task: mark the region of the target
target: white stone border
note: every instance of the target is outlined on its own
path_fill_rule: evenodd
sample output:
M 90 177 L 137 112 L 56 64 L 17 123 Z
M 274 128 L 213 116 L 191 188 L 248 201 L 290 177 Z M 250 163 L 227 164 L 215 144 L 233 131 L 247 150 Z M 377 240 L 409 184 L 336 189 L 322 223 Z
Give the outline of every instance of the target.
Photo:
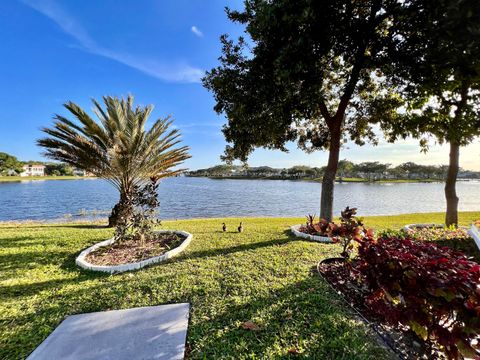
M 429 223 L 420 223 L 418 224 L 408 224 L 403 227 L 402 230 L 408 231 L 409 230 L 413 230 L 416 228 L 443 228 L 444 226 L 440 224 L 436 224 L 432 223 L 428 224 Z
M 474 224 L 472 224 L 470 229 L 467 231 L 474 240 L 478 248 L 480 249 L 480 229 Z
M 97 243 L 81 252 L 76 259 L 76 264 L 81 267 L 88 270 L 105 272 L 110 273 L 120 273 L 122 272 L 140 269 L 148 265 L 163 262 L 179 254 L 188 246 L 194 236 L 188 232 L 178 231 L 160 230 L 155 233 L 173 233 L 186 236 L 185 240 L 177 247 L 159 256 L 153 257 L 139 262 L 108 266 L 102 265 L 96 265 L 89 263 L 86 259 L 87 255 L 101 247 L 104 247 L 115 243 L 113 238 Z
M 318 242 L 327 243 L 333 243 L 332 239 L 328 237 L 324 236 L 320 236 L 307 234 L 302 232 L 298 229 L 304 225 L 292 225 L 290 229 L 291 231 L 295 236 L 307 239 Z

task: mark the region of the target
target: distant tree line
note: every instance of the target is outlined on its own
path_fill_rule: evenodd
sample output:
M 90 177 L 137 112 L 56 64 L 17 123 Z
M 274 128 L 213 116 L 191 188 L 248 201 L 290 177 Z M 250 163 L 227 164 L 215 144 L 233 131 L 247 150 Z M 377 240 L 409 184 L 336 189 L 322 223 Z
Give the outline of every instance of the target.
M 403 163 L 397 166 L 393 166 L 387 163 L 382 163 L 377 161 L 371 162 L 354 163 L 347 160 L 340 160 L 337 175 L 337 180 L 351 180 L 360 179 L 365 181 L 388 180 L 436 180 L 441 181 L 445 180 L 448 169 L 448 165 L 422 165 L 411 162 Z M 249 167 L 230 165 L 218 165 L 212 167 L 188 172 L 186 176 L 199 177 L 234 177 L 257 178 L 290 179 L 322 179 L 325 173 L 326 167 L 295 166 L 288 168 L 274 168 L 266 166 L 254 167 Z M 480 179 L 480 171 L 471 171 L 460 169 L 459 178 L 472 179 Z
M 22 166 L 30 164 L 40 164 L 45 166 L 45 175 L 64 176 L 70 176 L 74 174 L 74 170 L 72 166 L 62 163 L 58 163 L 35 161 L 20 161 L 14 156 L 4 152 L 0 152 L 0 176 L 12 176 L 19 175 L 23 171 Z

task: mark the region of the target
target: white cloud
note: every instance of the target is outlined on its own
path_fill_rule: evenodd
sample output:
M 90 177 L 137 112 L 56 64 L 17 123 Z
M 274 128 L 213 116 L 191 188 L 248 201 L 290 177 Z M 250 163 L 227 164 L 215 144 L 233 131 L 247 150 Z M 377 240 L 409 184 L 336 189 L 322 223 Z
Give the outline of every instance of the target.
M 196 26 L 192 26 L 191 29 L 191 30 L 195 35 L 199 37 L 203 37 L 204 36 L 203 32 L 199 30 Z
M 193 67 L 183 62 L 169 63 L 142 56 L 120 52 L 100 46 L 96 42 L 88 33 L 79 22 L 63 9 L 53 0 L 36 1 L 34 0 L 23 0 L 24 3 L 50 19 L 54 22 L 66 33 L 75 39 L 79 44 L 81 49 L 90 53 L 110 59 L 140 71 L 150 76 L 163 80 L 173 82 L 182 82 L 186 83 L 199 82 L 204 73 L 201 69 Z

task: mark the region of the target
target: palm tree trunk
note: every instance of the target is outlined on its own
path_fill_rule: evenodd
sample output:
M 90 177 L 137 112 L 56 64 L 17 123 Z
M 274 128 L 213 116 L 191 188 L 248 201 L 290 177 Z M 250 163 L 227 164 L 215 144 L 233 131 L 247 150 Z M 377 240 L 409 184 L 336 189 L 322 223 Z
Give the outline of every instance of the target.
M 108 219 L 108 227 L 115 227 L 118 225 L 122 218 L 128 217 L 132 214 L 133 210 L 132 206 L 129 200 L 129 196 L 124 192 L 120 192 L 120 199 L 116 205 L 114 206 Z
M 445 225 L 449 226 L 453 225 L 458 226 L 458 203 L 459 199 L 456 193 L 456 185 L 457 177 L 459 170 L 459 149 L 460 147 L 458 143 L 451 141 L 450 144 L 449 165 L 446 180 L 445 189 L 445 193 L 447 205 L 446 215 L 445 220 Z
M 320 210 L 320 217 L 328 221 L 332 221 L 333 217 L 334 184 L 338 167 L 340 147 L 340 129 L 331 130 L 331 139 L 329 149 L 329 157 L 328 162 L 322 182 Z

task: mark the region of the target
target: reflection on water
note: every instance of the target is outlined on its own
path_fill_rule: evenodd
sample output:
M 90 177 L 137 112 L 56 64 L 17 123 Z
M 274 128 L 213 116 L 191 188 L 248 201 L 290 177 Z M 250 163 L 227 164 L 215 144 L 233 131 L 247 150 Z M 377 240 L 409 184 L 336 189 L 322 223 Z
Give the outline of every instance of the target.
M 311 182 L 271 180 L 215 180 L 204 178 L 190 178 L 181 177 L 164 180 L 160 187 L 160 198 L 161 202 L 160 217 L 164 219 L 181 218 L 251 216 L 301 217 L 308 213 L 318 213 L 320 198 L 320 184 Z M 58 219 L 66 216 L 74 219 L 79 217 L 94 216 L 106 217 L 118 197 L 116 190 L 105 180 L 28 181 L 13 183 L 0 183 L 0 220 L 39 220 Z M 442 183 L 372 183 L 343 183 L 336 185 L 334 209 L 336 215 L 346 205 L 358 207 L 360 215 L 373 215 L 423 212 L 444 211 L 445 205 Z M 480 181 L 463 181 L 458 183 L 457 190 L 460 200 L 460 211 L 480 210 Z

